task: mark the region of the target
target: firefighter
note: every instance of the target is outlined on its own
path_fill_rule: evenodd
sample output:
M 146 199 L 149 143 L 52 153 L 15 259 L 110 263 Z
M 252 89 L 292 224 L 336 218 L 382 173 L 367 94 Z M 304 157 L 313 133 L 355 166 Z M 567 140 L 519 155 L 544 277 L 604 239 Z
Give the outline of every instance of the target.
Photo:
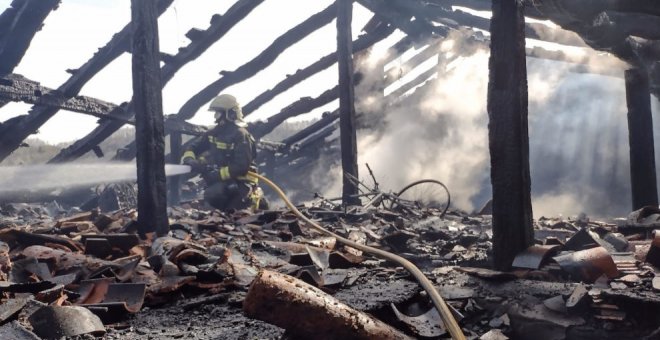
M 255 160 L 256 156 L 256 145 L 253 137 L 246 129 L 247 124 L 243 120 L 242 112 L 239 103 L 233 95 L 223 94 L 216 97 L 210 104 L 209 111 L 214 112 L 216 126 L 194 140 L 183 154 L 182 163 L 191 166 L 192 172 L 200 174 L 205 181 L 204 200 L 212 207 L 225 211 L 232 209 L 260 208 L 264 210 L 266 203 L 263 198 L 263 193 L 259 187 L 257 178 L 249 175 L 248 171 L 256 172 Z

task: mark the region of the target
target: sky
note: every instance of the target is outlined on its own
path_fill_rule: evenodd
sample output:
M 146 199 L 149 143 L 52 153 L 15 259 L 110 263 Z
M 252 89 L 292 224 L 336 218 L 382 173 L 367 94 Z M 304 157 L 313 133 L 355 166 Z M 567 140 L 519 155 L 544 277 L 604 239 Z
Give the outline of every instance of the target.
M 58 8 L 48 16 L 41 31 L 37 33 L 24 57 L 14 72 L 52 88 L 56 88 L 69 78 L 65 70 L 78 68 L 130 21 L 130 0 L 63 0 Z M 255 57 L 276 38 L 311 15 L 325 9 L 334 0 L 288 0 L 283 7 L 284 1 L 265 1 L 196 60 L 183 67 L 163 89 L 164 114 L 176 113 L 187 100 L 210 83 L 219 78 L 219 71 L 233 70 Z M 241 103 L 246 103 L 297 70 L 336 50 L 336 24 L 334 21 L 281 54 L 273 64 L 253 77 L 224 91 L 235 95 Z M 212 15 L 224 13 L 235 1 L 199 0 L 176 0 L 159 19 L 160 48 L 163 52 L 174 54 L 190 41 L 184 36 L 192 27 L 207 29 Z M 85 85 L 80 94 L 119 104 L 131 100 L 131 54 L 125 53 L 100 72 Z M 337 82 L 337 68 L 333 66 L 303 82 L 260 108 L 248 120 L 264 119 L 304 96 L 317 96 Z M 96 118 L 72 112 L 62 111 L 46 123 L 36 136 L 50 143 L 70 142 L 84 136 L 96 126 Z M 356 4 L 353 15 L 353 34 L 356 38 L 371 16 L 369 11 Z M 0 110 L 0 122 L 28 112 L 30 105 L 19 103 L 11 103 Z M 208 125 L 214 121 L 204 106 L 190 122 Z M 298 119 L 305 119 L 333 109 L 338 105 L 336 101 Z M 10 6 L 11 0 L 0 0 L 0 11 Z M 378 45 L 382 50 L 398 36 L 394 35 L 391 39 Z

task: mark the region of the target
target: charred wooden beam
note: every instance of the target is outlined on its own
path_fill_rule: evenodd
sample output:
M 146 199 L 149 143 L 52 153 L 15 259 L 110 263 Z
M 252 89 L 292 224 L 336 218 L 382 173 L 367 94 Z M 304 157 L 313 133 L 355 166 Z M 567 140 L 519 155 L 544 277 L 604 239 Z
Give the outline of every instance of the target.
M 441 45 L 441 40 L 437 40 L 432 42 L 423 50 L 408 60 L 400 66 L 393 67 L 385 71 L 384 87 L 386 87 L 399 79 L 409 72 L 414 69 L 422 63 L 431 58 L 437 55 L 440 49 Z
M 328 112 L 323 115 L 321 119 L 313 123 L 309 126 L 299 131 L 293 135 L 286 138 L 281 142 L 289 147 L 302 140 L 339 119 L 339 109 L 332 112 Z
M 625 13 L 613 11 L 605 11 L 598 14 L 593 21 L 594 29 L 598 29 L 607 28 L 607 31 L 617 31 L 624 37 L 631 36 L 635 36 L 651 40 L 656 40 L 660 39 L 660 16 L 638 13 Z
M 265 0 L 239 0 L 233 5 L 227 11 L 223 16 L 218 15 L 214 15 L 211 19 L 209 28 L 203 31 L 193 29 L 185 35 L 191 40 L 190 44 L 182 49 L 163 66 L 161 72 L 162 72 L 163 84 L 167 83 L 181 67 L 200 56 L 205 51 L 228 32 L 232 28 L 254 10 L 258 6 Z
M 630 166 L 632 197 L 632 209 L 637 210 L 647 206 L 657 206 L 658 204 L 653 127 L 648 74 L 646 70 L 630 69 L 625 72 L 626 95 L 628 110 L 628 123 L 630 154 Z
M 205 127 L 178 120 L 175 117 L 167 116 L 164 121 L 164 125 L 166 133 L 179 133 L 189 135 L 202 135 L 207 129 Z M 55 157 L 48 161 L 48 163 L 59 163 L 77 159 L 92 150 L 93 146 L 86 146 L 84 149 L 75 144 L 61 150 Z M 135 140 L 126 146 L 120 149 L 117 154 L 111 160 L 119 160 L 126 161 L 134 159 L 137 151 Z M 116 120 L 123 124 L 135 125 L 135 121 L 120 118 L 126 110 L 120 106 L 101 118 L 103 119 Z M 97 143 L 101 143 L 103 139 L 97 141 Z
M 355 196 L 359 194 L 358 185 L 352 178 L 358 178 L 357 153 L 356 118 L 354 99 L 354 94 L 352 46 L 352 9 L 353 4 L 351 0 L 337 0 L 337 47 L 339 78 L 338 93 L 339 97 L 340 119 L 340 134 L 342 161 L 342 174 L 343 180 L 342 201 L 344 205 L 355 205 L 359 204 L 359 198 Z
M 163 86 L 167 83 L 182 66 L 198 57 L 214 42 L 218 40 L 222 37 L 233 27 L 251 12 L 251 11 L 264 1 L 262 0 L 239 0 L 221 17 L 213 16 L 209 28 L 194 35 L 195 39 L 187 46 L 183 48 L 164 65 L 161 69 L 161 77 Z M 87 135 L 70 146 L 66 151 L 64 150 L 49 162 L 56 162 L 69 161 L 77 158 L 89 151 L 93 145 L 100 143 L 124 125 L 120 122 L 102 122 L 100 125 Z M 133 106 L 130 102 L 121 116 L 126 119 L 130 119 L 134 114 Z M 126 155 L 132 155 L 131 159 L 135 156 L 135 152 Z
M 253 76 L 274 62 L 277 57 L 288 48 L 318 29 L 330 23 L 336 17 L 336 9 L 334 3 L 320 12 L 315 14 L 295 27 L 286 32 L 275 40 L 261 53 L 253 59 L 235 70 L 230 72 L 221 72 L 222 77 L 207 86 L 188 100 L 180 109 L 177 115 L 180 119 L 186 120 L 192 118 L 202 105 L 206 103 L 223 90 L 228 87 L 237 83 L 245 80 Z
M 457 6 L 469 8 L 474 10 L 485 11 L 491 11 L 492 9 L 491 0 L 430 0 L 429 2 L 439 6 L 444 6 L 448 8 L 452 6 Z
M 108 44 L 98 50 L 94 56 L 78 69 L 73 72 L 72 76 L 64 83 L 57 90 L 65 96 L 72 97 L 76 96 L 82 88 L 93 76 L 128 49 L 130 45 L 131 31 L 130 25 L 126 25 L 119 33 L 115 34 Z M 12 124 L 4 124 L 0 130 L 0 161 L 3 160 L 17 148 L 18 148 L 24 139 L 35 132 L 60 109 L 51 107 L 34 106 L 31 110 L 28 115 L 20 116 L 20 118 L 12 121 Z M 159 0 L 158 5 L 159 13 L 162 13 L 174 0 Z M 97 144 L 90 145 L 90 148 Z
M 322 106 L 331 102 L 339 97 L 339 86 L 334 87 L 334 88 L 327 90 L 317 97 L 316 98 L 306 97 L 302 98 L 283 109 L 278 113 L 270 117 L 264 122 L 257 122 L 250 124 L 249 130 L 257 140 L 258 139 L 266 135 L 286 120 L 295 116 L 309 112 L 314 109 Z
M 82 96 L 71 97 L 63 95 L 60 91 L 48 88 L 35 81 L 28 79 L 21 75 L 15 74 L 11 74 L 0 79 L 0 100 L 22 102 L 35 105 L 53 107 L 70 111 L 92 115 L 100 117 L 106 114 L 117 106 L 114 104 L 90 97 Z
M 416 35 L 422 31 L 425 37 L 440 36 L 446 37 L 449 32 L 448 27 L 439 26 L 435 26 L 429 22 L 418 18 L 411 21 L 408 16 L 402 16 L 397 10 L 393 9 L 389 2 L 385 0 L 357 0 L 362 6 L 379 15 L 391 23 L 404 32 L 411 35 Z
M 310 65 L 289 76 L 278 84 L 258 96 L 243 107 L 243 112 L 246 116 L 253 112 L 262 105 L 304 80 L 317 73 L 328 68 L 337 62 L 337 52 L 332 52 Z M 374 31 L 361 36 L 355 40 L 353 44 L 355 53 L 366 49 L 377 42 L 382 40 L 391 34 L 394 30 L 393 26 L 385 25 L 381 25 Z
M 403 12 L 416 17 L 422 17 L 429 21 L 436 21 L 451 27 L 456 27 L 456 25 L 475 28 L 488 31 L 490 27 L 490 19 L 470 14 L 460 10 L 452 10 L 446 4 L 442 4 L 401 0 L 396 0 L 391 2 L 391 6 L 398 11 Z M 553 28 L 541 23 L 525 23 L 525 34 L 527 38 L 534 39 L 566 45 L 570 46 L 585 47 L 587 46 L 581 38 L 573 32 L 560 29 Z
M 523 5 L 517 0 L 494 0 L 492 9 L 493 15 L 491 23 L 491 53 L 489 63 L 489 79 L 487 108 L 489 117 L 489 144 L 491 159 L 491 179 L 493 194 L 493 262 L 496 269 L 508 270 L 517 254 L 533 243 L 532 213 L 530 188 L 529 155 L 527 81 L 526 67 Z
M 404 84 L 395 90 L 388 96 L 393 99 L 400 99 L 404 94 L 428 80 L 437 74 L 438 70 L 436 67 L 432 67 L 427 70 L 421 73 L 412 80 L 405 84 Z
M 602 12 L 609 11 L 616 11 L 624 13 L 644 13 L 652 15 L 660 15 L 660 9 L 655 1 L 645 0 L 595 0 L 586 2 L 577 2 L 569 0 L 525 0 L 526 6 L 538 8 L 540 12 L 549 16 L 559 15 L 563 15 L 566 21 L 584 18 L 590 19 Z
M 133 42 L 132 43 L 133 101 L 136 113 L 137 171 L 138 195 L 138 230 L 142 236 L 154 231 L 159 236 L 165 236 L 169 230 L 169 224 L 167 214 L 167 199 L 164 151 L 164 131 L 160 71 L 158 25 L 157 21 L 158 15 L 156 0 L 131 0 Z
M 4 11 L 0 17 L 0 76 L 4 76 L 12 72 L 22 59 L 35 35 L 42 27 L 45 19 L 59 4 L 61 0 L 13 0 L 9 8 Z

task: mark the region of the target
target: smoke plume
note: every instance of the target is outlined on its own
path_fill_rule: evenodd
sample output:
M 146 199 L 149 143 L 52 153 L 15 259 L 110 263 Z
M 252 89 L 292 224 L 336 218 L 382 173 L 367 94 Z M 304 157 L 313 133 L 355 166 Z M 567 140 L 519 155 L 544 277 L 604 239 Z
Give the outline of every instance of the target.
M 628 142 L 624 81 L 610 74 L 622 75 L 625 65 L 612 57 L 587 49 L 564 53 L 580 64 L 533 58 L 528 59 L 530 155 L 534 217 L 577 214 L 581 212 L 600 217 L 625 215 L 630 209 Z M 396 192 L 408 183 L 424 178 L 433 178 L 445 183 L 452 193 L 452 206 L 468 211 L 478 210 L 491 196 L 486 103 L 488 79 L 488 44 L 476 44 L 467 40 L 459 32 L 443 40 L 436 75 L 422 86 L 410 91 L 400 100 L 383 105 L 373 93 L 375 79 L 365 78 L 356 90 L 357 111 L 368 127 L 358 131 L 358 158 L 361 179 L 369 178 L 364 163 L 369 163 L 382 187 Z M 340 165 L 336 165 L 329 176 L 327 168 L 319 169 L 315 175 L 327 179 L 332 176 L 323 190 L 327 195 L 338 195 L 341 189 Z M 367 68 L 379 64 L 367 57 L 356 69 Z M 605 68 L 608 75 L 602 75 Z

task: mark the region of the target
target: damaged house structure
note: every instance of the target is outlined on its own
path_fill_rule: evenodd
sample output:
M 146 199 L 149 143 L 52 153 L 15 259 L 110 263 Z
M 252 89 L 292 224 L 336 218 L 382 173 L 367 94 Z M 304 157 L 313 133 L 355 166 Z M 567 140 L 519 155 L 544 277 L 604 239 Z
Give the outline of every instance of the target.
M 660 337 L 660 209 L 658 203 L 652 109 L 660 96 L 660 5 L 653 0 L 331 0 L 313 2 L 321 9 L 299 22 L 291 22 L 281 7 L 277 21 L 253 27 L 253 33 L 280 28 L 286 30 L 253 56 L 231 49 L 244 63 L 228 71 L 219 59 L 206 68 L 219 73 L 210 83 L 181 79 L 193 93 L 178 109 L 165 113 L 163 92 L 169 82 L 274 0 L 235 0 L 221 13 L 208 13 L 208 25 L 185 32 L 186 42 L 174 55 L 160 50 L 159 18 L 193 2 L 169 0 L 130 0 L 131 19 L 83 64 L 67 70 L 68 78 L 55 89 L 15 72 L 34 38 L 50 28 L 46 19 L 74 0 L 11 0 L 0 16 L 0 116 L 20 102 L 30 109 L 0 122 L 0 162 L 5 161 L 62 110 L 99 118 L 94 129 L 38 166 L 0 166 L 0 276 L 0 339 L 338 339 L 656 339 Z M 257 140 L 260 184 L 285 205 L 264 210 L 221 211 L 210 209 L 193 194 L 195 185 L 178 165 L 186 146 L 209 128 L 193 121 L 212 99 L 250 81 L 258 81 L 298 44 L 330 26 L 333 50 L 305 66 L 293 61 L 297 69 L 242 104 L 248 130 Z M 570 145 L 568 136 L 542 141 L 547 152 L 538 152 L 532 135 L 549 136 L 550 116 L 531 115 L 555 89 L 536 86 L 558 75 L 559 68 L 573 77 L 622 80 L 627 120 L 613 124 L 626 127 L 627 139 L 610 143 L 601 133 L 595 141 L 583 134 Z M 591 191 L 588 200 L 602 201 L 606 195 L 625 201 L 627 217 L 603 210 L 598 218 L 540 216 L 533 194 L 547 185 L 534 179 L 559 170 L 563 142 L 581 153 L 568 164 L 594 178 L 608 170 L 620 178 L 617 150 L 623 149 L 630 162 L 622 186 L 611 181 L 602 192 Z M 26 195 L 42 171 L 63 174 L 78 166 L 101 175 L 107 182 L 137 178 L 137 194 L 132 183 L 109 186 L 93 197 L 66 207 L 57 203 L 63 192 Z M 122 56 L 131 56 L 132 98 L 120 104 L 81 94 L 86 85 Z M 338 80 L 316 94 L 309 93 L 261 119 L 249 119 L 295 89 L 316 92 L 306 81 L 330 70 Z M 551 101 L 556 112 L 575 104 L 575 98 L 597 111 L 608 98 L 590 96 L 587 88 L 579 86 Z M 326 110 L 311 124 L 276 141 L 268 137 L 287 120 Z M 135 140 L 111 154 L 100 145 L 123 127 L 135 125 Z M 606 119 L 577 110 L 559 115 L 573 131 Z M 466 212 L 478 196 L 490 202 L 476 214 Z M 99 167 L 79 160 L 90 153 L 108 162 Z M 368 19 L 356 27 L 356 13 L 368 13 Z M 130 162 L 129 177 L 118 176 Z M 482 78 L 470 67 L 487 69 Z M 278 192 L 279 184 L 295 203 Z M 379 188 L 399 185 L 393 193 Z M 357 161 L 371 163 L 364 172 Z M 58 182 L 57 175 L 41 181 Z

